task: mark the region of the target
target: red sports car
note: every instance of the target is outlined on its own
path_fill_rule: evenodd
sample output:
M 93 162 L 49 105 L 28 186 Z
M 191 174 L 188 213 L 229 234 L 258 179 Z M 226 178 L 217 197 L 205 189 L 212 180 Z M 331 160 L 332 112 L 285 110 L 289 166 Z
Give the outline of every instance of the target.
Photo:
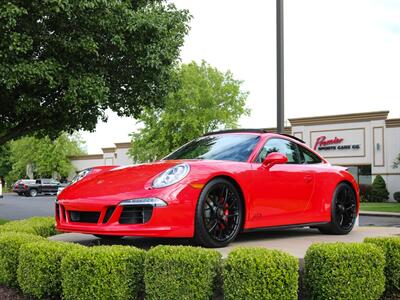
M 269 133 L 262 130 L 232 130 L 208 134 L 186 144 L 160 161 L 123 167 L 97 167 L 80 174 L 74 183 L 63 190 L 56 201 L 56 213 L 57 229 L 61 231 L 86 233 L 106 238 L 112 238 L 126 236 L 194 238 L 199 244 L 209 247 L 222 247 L 233 241 L 240 232 L 279 227 L 317 227 L 322 233 L 347 234 L 352 230 L 359 210 L 359 187 L 351 174 L 342 167 L 333 166 L 299 139 L 288 135 Z

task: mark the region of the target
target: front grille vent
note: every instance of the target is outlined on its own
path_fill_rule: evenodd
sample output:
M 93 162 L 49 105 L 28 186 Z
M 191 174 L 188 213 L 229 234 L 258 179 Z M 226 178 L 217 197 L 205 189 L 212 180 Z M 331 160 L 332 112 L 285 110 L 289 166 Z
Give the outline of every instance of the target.
M 120 224 L 141 224 L 145 223 L 149 221 L 152 215 L 153 208 L 154 207 L 146 205 L 148 206 L 124 206 L 119 221 Z
M 115 210 L 115 206 L 111 206 L 113 207 L 108 207 L 105 215 L 102 222 L 104 224 L 108 222 L 112 215 Z
M 71 223 L 72 222 L 91 223 L 97 223 L 99 219 L 100 215 L 100 212 L 92 212 L 74 211 L 69 211 L 69 215 Z

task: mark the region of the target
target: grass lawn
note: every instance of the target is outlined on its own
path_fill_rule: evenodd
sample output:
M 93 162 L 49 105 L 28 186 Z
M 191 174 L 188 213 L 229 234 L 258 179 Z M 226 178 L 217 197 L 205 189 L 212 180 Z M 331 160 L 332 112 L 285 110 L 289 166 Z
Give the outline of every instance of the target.
M 360 210 L 363 211 L 368 211 L 387 212 L 393 212 L 400 213 L 400 203 L 376 203 L 370 202 L 372 203 L 360 203 Z
M 0 219 L 0 225 L 2 225 L 6 223 L 7 221 L 8 223 L 8 220 L 2 219 Z

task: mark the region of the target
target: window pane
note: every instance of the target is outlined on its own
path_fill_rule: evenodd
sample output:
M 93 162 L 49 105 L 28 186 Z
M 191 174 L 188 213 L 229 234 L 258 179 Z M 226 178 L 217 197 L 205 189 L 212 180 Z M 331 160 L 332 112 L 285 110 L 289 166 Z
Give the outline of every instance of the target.
M 296 144 L 290 141 L 282 139 L 274 138 L 272 138 L 267 141 L 263 148 L 260 152 L 256 160 L 256 162 L 260 162 L 259 163 L 263 162 L 267 155 L 273 152 L 278 152 L 286 155 L 288 159 L 288 163 L 291 164 L 296 164 L 300 163 L 298 148 Z
M 250 134 L 223 134 L 225 135 L 207 136 L 193 141 L 180 148 L 171 154 L 164 158 L 164 160 L 185 159 L 198 159 L 221 160 L 228 160 L 246 162 L 260 138 L 258 135 Z
M 299 146 L 299 148 L 303 157 L 303 163 L 310 164 L 322 163 L 321 162 L 322 160 L 315 154 L 310 151 L 307 149 L 301 146 Z

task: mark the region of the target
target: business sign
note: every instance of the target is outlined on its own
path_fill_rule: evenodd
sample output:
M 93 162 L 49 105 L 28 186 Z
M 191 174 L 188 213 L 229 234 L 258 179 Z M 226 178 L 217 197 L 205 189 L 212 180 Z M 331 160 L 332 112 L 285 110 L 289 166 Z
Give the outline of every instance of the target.
M 315 150 L 320 153 L 325 157 L 356 157 L 365 156 L 365 128 L 359 128 L 357 129 L 327 130 L 325 131 L 311 131 L 310 133 L 311 141 L 310 146 Z

